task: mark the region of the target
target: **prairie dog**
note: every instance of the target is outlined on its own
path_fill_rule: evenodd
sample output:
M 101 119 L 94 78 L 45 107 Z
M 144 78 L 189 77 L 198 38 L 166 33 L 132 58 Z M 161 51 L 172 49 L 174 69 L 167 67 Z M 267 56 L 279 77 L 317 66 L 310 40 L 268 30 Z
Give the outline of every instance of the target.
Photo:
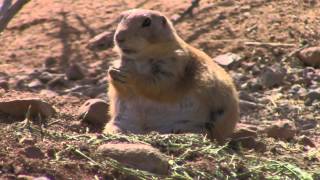
M 177 34 L 170 20 L 158 11 L 139 9 L 133 9 L 122 13 L 122 19 L 117 28 L 114 37 L 115 49 L 121 58 L 109 67 L 108 73 L 109 85 L 108 94 L 110 102 L 109 114 L 111 118 L 104 131 L 106 133 L 126 132 L 144 134 L 153 131 L 164 133 L 202 133 L 222 144 L 231 135 L 239 118 L 239 110 L 238 95 L 232 80 L 225 70 L 215 63 L 208 55 L 184 42 Z

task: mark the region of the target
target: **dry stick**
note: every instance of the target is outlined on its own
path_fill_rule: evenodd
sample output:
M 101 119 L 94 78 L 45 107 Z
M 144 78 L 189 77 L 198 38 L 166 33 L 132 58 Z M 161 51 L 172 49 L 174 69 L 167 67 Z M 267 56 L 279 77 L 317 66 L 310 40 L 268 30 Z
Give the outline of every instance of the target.
M 21 10 L 23 6 L 29 2 L 31 0 L 19 0 L 11 6 L 6 12 L 5 11 L 2 17 L 1 15 L 0 22 L 0 32 L 2 32 L 6 27 L 10 21 L 15 15 L 16 14 Z
M 308 47 L 309 47 L 309 45 L 305 45 L 303 46 L 298 48 L 292 51 L 286 56 L 281 59 L 281 61 L 285 61 L 294 56 L 298 54 L 296 53 L 298 53 L 304 49 Z
M 178 18 L 173 21 L 175 23 L 179 23 L 186 15 L 191 14 L 192 16 L 193 9 L 199 6 L 200 0 L 192 0 L 192 2 L 190 6 L 183 12 L 182 12 Z
M 281 43 L 277 43 L 261 42 L 244 42 L 244 45 L 251 46 L 260 46 L 275 47 L 295 47 L 298 45 L 294 44 Z

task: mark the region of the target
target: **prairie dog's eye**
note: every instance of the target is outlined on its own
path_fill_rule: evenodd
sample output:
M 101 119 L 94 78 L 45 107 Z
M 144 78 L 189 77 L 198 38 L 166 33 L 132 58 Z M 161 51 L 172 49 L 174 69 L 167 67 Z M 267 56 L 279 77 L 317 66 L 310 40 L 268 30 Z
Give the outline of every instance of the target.
M 147 27 L 151 25 L 151 19 L 149 18 L 147 18 L 143 21 L 142 26 L 143 27 Z

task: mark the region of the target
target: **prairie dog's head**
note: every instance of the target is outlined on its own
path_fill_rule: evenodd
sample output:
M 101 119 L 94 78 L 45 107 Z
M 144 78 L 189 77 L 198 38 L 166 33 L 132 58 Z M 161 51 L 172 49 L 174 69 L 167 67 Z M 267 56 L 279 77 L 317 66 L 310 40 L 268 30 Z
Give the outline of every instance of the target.
M 137 56 L 142 53 L 146 53 L 146 51 L 156 48 L 160 49 L 159 45 L 165 46 L 174 40 L 175 36 L 175 31 L 170 21 L 163 15 L 160 12 L 156 11 L 140 9 L 132 9 L 134 10 L 129 10 L 122 13 L 122 19 L 117 28 L 114 37 L 114 41 L 117 49 L 123 54 L 129 56 Z

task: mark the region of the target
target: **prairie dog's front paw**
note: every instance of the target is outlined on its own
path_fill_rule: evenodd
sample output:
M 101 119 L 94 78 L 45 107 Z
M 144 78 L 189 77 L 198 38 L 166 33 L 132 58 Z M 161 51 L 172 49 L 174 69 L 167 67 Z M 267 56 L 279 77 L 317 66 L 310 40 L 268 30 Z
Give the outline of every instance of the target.
M 128 73 L 125 71 L 121 69 L 113 67 L 110 67 L 108 71 L 108 74 L 110 78 L 114 81 L 121 83 L 127 83 L 128 77 Z

